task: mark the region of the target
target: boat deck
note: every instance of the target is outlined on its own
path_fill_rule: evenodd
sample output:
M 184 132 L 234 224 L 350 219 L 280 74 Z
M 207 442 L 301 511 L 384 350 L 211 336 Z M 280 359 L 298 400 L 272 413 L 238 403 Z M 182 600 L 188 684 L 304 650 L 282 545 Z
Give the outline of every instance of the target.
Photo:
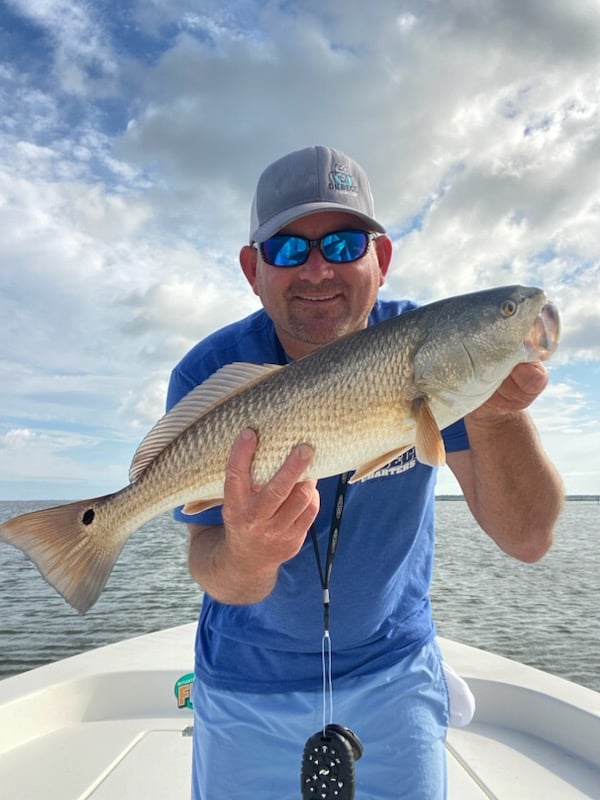
M 192 713 L 177 709 L 173 688 L 177 679 L 189 670 L 194 632 L 193 624 L 130 640 L 0 682 L 0 795 L 3 800 L 156 800 L 187 800 L 189 793 Z M 600 799 L 600 694 L 508 660 L 441 639 L 446 660 L 467 679 L 478 703 L 474 721 L 465 729 L 450 729 L 448 740 L 449 800 L 574 800 L 578 798 Z

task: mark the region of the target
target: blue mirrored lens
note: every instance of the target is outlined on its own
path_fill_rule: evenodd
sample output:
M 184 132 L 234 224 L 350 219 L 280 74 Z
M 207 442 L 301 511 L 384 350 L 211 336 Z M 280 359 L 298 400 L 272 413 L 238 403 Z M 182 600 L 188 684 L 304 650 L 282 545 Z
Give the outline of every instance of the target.
M 330 263 L 348 263 L 359 259 L 364 256 L 368 248 L 370 236 L 367 232 L 359 230 L 345 230 L 330 233 L 318 240 L 311 240 L 295 235 L 278 234 L 268 239 L 260 245 L 261 252 L 264 259 L 270 265 L 280 267 L 294 267 L 302 265 L 306 262 L 313 247 L 319 247 L 324 258 Z
M 368 244 L 369 239 L 366 232 L 355 230 L 357 231 L 344 231 L 331 233 L 321 239 L 321 250 L 327 261 L 338 263 L 346 263 L 359 259 L 365 254 Z
M 264 259 L 270 264 L 274 266 L 298 266 L 302 264 L 307 260 L 310 249 L 310 243 L 307 239 L 300 237 L 288 235 L 276 235 L 262 243 L 261 248 Z

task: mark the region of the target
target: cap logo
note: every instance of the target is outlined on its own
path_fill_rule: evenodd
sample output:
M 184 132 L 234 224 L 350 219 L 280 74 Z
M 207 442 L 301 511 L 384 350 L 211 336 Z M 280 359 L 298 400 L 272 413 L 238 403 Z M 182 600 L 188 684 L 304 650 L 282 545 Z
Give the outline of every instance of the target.
M 354 181 L 350 173 L 347 165 L 339 163 L 334 163 L 333 169 L 329 172 L 329 189 L 334 190 L 353 193 L 357 194 L 359 190 Z

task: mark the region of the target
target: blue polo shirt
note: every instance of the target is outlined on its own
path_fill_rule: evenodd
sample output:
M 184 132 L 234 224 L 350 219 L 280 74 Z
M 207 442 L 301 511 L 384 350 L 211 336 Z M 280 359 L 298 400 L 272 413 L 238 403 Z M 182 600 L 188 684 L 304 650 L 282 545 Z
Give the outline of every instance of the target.
M 361 482 L 347 486 L 339 540 L 330 582 L 331 607 L 330 620 L 334 678 L 367 674 L 388 667 L 435 636 L 429 596 L 434 550 L 434 489 L 437 470 L 417 462 L 413 448 L 391 464 Z M 277 583 L 271 594 L 261 602 L 244 606 L 223 604 L 205 594 L 197 633 L 195 667 L 197 677 L 213 688 L 253 692 L 275 692 L 317 689 L 322 682 L 321 643 L 323 632 L 322 588 L 312 543 L 309 536 L 298 554 L 281 566 Z M 218 331 L 195 346 L 172 371 L 167 400 L 168 409 L 221 366 L 237 361 L 284 364 L 287 360 L 269 317 L 261 310 Z M 321 559 L 325 561 L 338 477 L 317 482 L 322 504 L 315 524 Z M 377 301 L 368 323 L 373 324 L 416 307 L 415 303 L 404 301 Z M 447 452 L 468 449 L 468 442 L 462 419 L 442 432 Z M 222 524 L 221 509 L 215 508 L 190 517 L 176 510 L 175 519 L 198 524 Z

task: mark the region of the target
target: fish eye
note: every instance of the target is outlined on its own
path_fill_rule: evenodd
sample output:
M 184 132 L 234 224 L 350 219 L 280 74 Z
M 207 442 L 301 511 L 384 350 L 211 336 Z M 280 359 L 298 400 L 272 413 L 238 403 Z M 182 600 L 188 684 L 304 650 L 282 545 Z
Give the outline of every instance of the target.
M 518 307 L 516 301 L 508 299 L 503 301 L 500 308 L 501 312 L 504 317 L 509 317 L 513 316 L 516 312 Z

